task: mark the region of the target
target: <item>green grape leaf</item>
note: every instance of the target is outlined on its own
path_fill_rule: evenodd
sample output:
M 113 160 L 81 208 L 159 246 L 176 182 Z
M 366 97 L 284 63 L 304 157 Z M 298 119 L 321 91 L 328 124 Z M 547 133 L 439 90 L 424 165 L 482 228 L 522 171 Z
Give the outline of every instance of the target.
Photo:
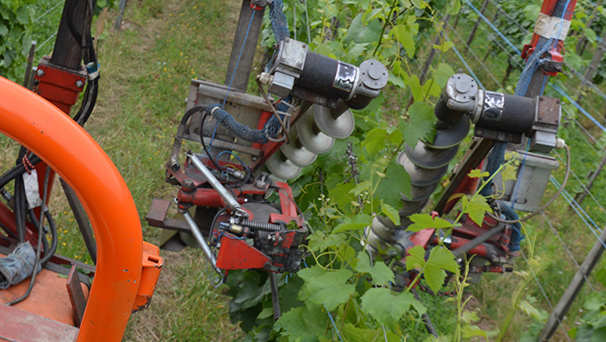
M 379 41 L 381 34 L 382 29 L 382 25 L 380 21 L 376 19 L 365 22 L 363 18 L 364 18 L 364 13 L 359 13 L 352 21 L 350 25 L 346 35 L 343 41 L 347 44 L 354 42 L 358 44 L 371 43 L 375 43 Z
M 464 338 L 470 338 L 474 337 L 481 336 L 485 338 L 485 340 L 489 340 L 489 337 L 486 331 L 475 325 L 464 325 L 462 328 L 462 333 Z
M 485 171 L 483 172 L 479 169 L 473 169 L 468 173 L 468 177 L 473 178 L 481 178 L 490 176 L 489 172 Z
M 331 311 L 335 309 L 340 305 L 348 301 L 355 291 L 355 285 L 351 284 L 347 284 L 348 279 L 354 275 L 352 271 L 345 269 L 341 269 L 334 271 L 322 271 L 320 276 L 315 268 L 322 270 L 319 266 L 314 267 L 301 270 L 297 274 L 306 281 L 299 294 L 299 299 L 321 306 L 325 305 L 327 310 Z
M 435 135 L 435 130 L 434 126 L 435 118 L 433 108 L 425 102 L 415 102 L 408 110 L 410 118 L 408 123 L 404 122 L 399 123 L 405 143 L 413 147 L 417 145 L 418 141 L 423 138 L 426 138 L 431 141 Z
M 389 282 L 394 282 L 394 276 L 393 272 L 384 262 L 379 260 L 375 261 L 374 265 L 370 265 L 370 258 L 366 252 L 358 252 L 358 263 L 356 266 L 355 270 L 361 273 L 368 273 L 372 278 L 372 284 L 375 285 L 385 286 L 389 285 Z
M 388 81 L 393 85 L 400 88 L 404 89 L 406 86 L 404 82 L 401 77 L 398 76 L 393 73 L 390 72 L 388 76 Z
M 422 88 L 423 90 L 424 97 L 426 96 L 430 96 L 439 97 L 442 91 L 442 87 L 440 87 L 438 83 L 431 79 L 426 82 L 425 83 Z
M 30 21 L 30 15 L 27 7 L 20 7 L 17 11 L 16 16 L 17 22 L 23 25 L 28 25 Z
M 448 6 L 447 14 L 453 15 L 458 14 L 461 8 L 461 1 L 457 0 L 455 0 L 451 2 L 451 6 Z
M 361 342 L 376 341 L 395 342 L 399 342 L 402 340 L 400 336 L 390 330 L 382 328 L 372 329 L 367 328 L 363 327 L 357 327 L 350 323 L 345 323 L 342 330 L 343 340 L 351 342 Z
M 593 43 L 594 42 L 597 40 L 597 36 L 595 32 L 595 31 L 590 28 L 587 27 L 583 29 L 585 36 L 589 41 Z
M 385 175 L 387 176 L 380 179 L 375 192 L 375 195 L 382 199 L 384 203 L 394 208 L 401 206 L 401 196 L 403 194 L 409 197 L 411 196 L 411 182 L 410 177 L 404 169 L 402 165 L 398 164 L 394 158 L 388 166 Z
M 367 252 L 363 251 L 358 253 L 358 261 L 354 269 L 361 273 L 368 273 L 372 278 L 372 284 L 374 285 L 387 286 L 389 283 L 394 281 L 394 273 L 390 268 L 386 266 L 384 262 L 378 260 L 374 262 L 374 265 L 371 265 L 370 258 Z
M 411 0 L 412 4 L 419 9 L 423 9 L 427 7 L 428 5 L 425 1 L 421 0 Z
M 381 324 L 391 327 L 395 326 L 405 312 L 409 310 L 411 306 L 420 314 L 427 312 L 425 306 L 415 299 L 411 293 L 396 293 L 387 288 L 371 288 L 361 297 L 361 307 L 363 311 L 375 319 Z
M 396 226 L 400 226 L 400 221 L 399 210 L 396 209 L 388 204 L 384 203 L 384 201 L 381 201 L 381 213 L 388 217 Z
M 342 332 L 343 337 L 346 341 L 357 342 L 363 342 L 374 341 L 383 339 L 383 329 L 377 329 L 375 330 L 359 328 L 350 323 L 346 323 L 343 327 Z
M 426 282 L 433 292 L 437 293 L 442 286 L 446 277 L 446 274 L 444 270 L 457 274 L 459 273 L 459 266 L 455 260 L 452 252 L 444 248 L 436 247 L 432 249 L 426 262 L 425 259 L 425 250 L 420 246 L 415 246 L 408 251 L 409 255 L 406 259 L 406 266 L 407 270 L 418 268 L 423 269 L 423 273 Z
M 356 195 L 351 194 L 351 190 L 357 185 L 352 181 L 348 183 L 339 184 L 329 189 L 329 194 L 331 199 L 334 199 L 340 209 L 347 215 L 352 215 L 351 202 L 356 200 Z
M 317 336 L 321 336 L 325 334 L 325 328 L 327 323 L 328 317 L 326 313 L 321 307 L 311 308 L 305 306 L 292 309 L 282 315 L 275 323 L 275 328 L 284 330 L 282 334 L 285 336 L 289 336 L 292 341 L 310 342 L 317 341 Z
M 428 214 L 414 214 L 409 217 L 413 223 L 406 229 L 410 231 L 417 232 L 426 229 L 435 229 L 450 228 L 453 226 L 452 223 L 443 219 L 438 217 L 434 218 Z
M 507 182 L 509 180 L 515 180 L 517 179 L 517 175 L 518 167 L 514 165 L 510 164 L 506 164 L 501 171 L 501 175 L 502 179 L 503 182 Z
M 370 155 L 374 155 L 386 147 L 387 134 L 387 130 L 382 128 L 374 128 L 366 134 L 364 141 L 362 142 L 362 146 L 367 150 Z
M 356 215 L 352 217 L 346 217 L 341 224 L 337 225 L 332 232 L 333 234 L 347 231 L 360 230 L 366 227 L 371 225 L 372 219 L 370 215 L 360 214 L 361 215 Z
M 326 234 L 322 231 L 318 230 L 315 233 L 310 235 L 308 241 L 308 246 L 312 251 L 317 252 L 323 251 L 329 248 L 333 247 L 337 247 L 342 244 L 346 243 L 348 237 L 344 234 L 338 234 L 332 233 Z
M 408 25 L 399 24 L 399 25 L 394 26 L 390 32 L 390 35 L 395 36 L 396 40 L 403 46 L 407 53 L 410 58 L 413 58 L 416 51 L 414 36 L 415 36 L 411 31 Z
M 358 184 L 349 191 L 349 193 L 353 194 L 354 196 L 358 196 L 365 192 L 366 191 L 370 191 L 372 184 L 370 181 L 363 181 Z
M 461 197 L 463 209 L 476 224 L 481 225 L 483 221 L 486 212 L 492 210 L 488 204 L 486 199 L 482 196 L 476 195 L 478 196 L 472 196 L 470 201 L 466 195 Z
M 435 49 L 439 50 L 444 53 L 445 52 L 446 52 L 454 46 L 456 45 L 451 41 L 444 41 L 442 44 L 438 45 L 434 44 L 433 47 Z
M 434 79 L 440 87 L 441 88 L 443 88 L 446 84 L 448 80 L 451 76 L 455 74 L 454 70 L 447 64 L 445 63 L 441 63 L 434 69 L 433 73 L 433 77 Z
M 406 81 L 406 83 L 409 87 L 413 95 L 415 103 L 416 102 L 423 102 L 424 100 L 424 96 L 423 87 L 421 86 L 419 78 L 415 75 L 411 75 Z M 409 111 L 410 113 L 410 109 L 409 107 Z M 433 110 L 432 108 L 432 112 L 433 114 Z M 429 106 L 429 104 L 426 105 Z

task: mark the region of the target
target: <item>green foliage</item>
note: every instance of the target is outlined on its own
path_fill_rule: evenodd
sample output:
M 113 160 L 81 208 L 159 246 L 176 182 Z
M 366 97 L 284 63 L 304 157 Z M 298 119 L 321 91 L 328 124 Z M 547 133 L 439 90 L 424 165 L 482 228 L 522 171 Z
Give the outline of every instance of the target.
M 319 265 L 314 267 L 303 269 L 297 274 L 306 282 L 299 294 L 299 299 L 307 303 L 311 303 L 320 306 L 324 305 L 328 311 L 332 311 L 340 305 L 346 303 L 355 291 L 355 285 L 347 283 L 349 279 L 354 273 L 346 269 L 341 269 L 330 272 L 325 272 Z
M 371 288 L 361 297 L 361 306 L 362 310 L 378 321 L 383 323 L 388 327 L 394 327 L 396 323 L 400 320 L 403 314 L 408 311 L 410 307 L 414 307 L 419 314 L 425 313 L 426 309 L 421 303 L 417 301 L 411 293 L 395 293 L 387 288 Z
M 33 23 L 33 12 L 30 6 L 35 0 L 0 0 L 0 75 L 15 81 L 18 79 L 24 70 L 22 65 L 25 61 L 25 55 L 27 54 L 31 40 L 31 27 Z
M 458 274 L 459 270 L 459 266 L 450 251 L 444 248 L 438 247 L 432 249 L 426 261 L 425 256 L 425 250 L 420 246 L 415 246 L 408 251 L 409 255 L 407 258 L 406 267 L 407 270 L 411 270 L 419 267 L 425 278 L 425 280 L 434 293 L 438 292 L 444 284 L 444 280 L 446 279 L 446 274 L 445 270 L 453 273 Z
M 606 292 L 601 291 L 599 292 L 592 292 L 586 299 L 583 305 L 583 317 L 579 320 L 580 325 L 572 329 L 571 334 L 572 337 L 576 338 L 576 341 L 585 342 L 604 341 L 606 338 Z
M 452 228 L 453 224 L 448 221 L 438 217 L 433 217 L 429 215 L 425 214 L 414 214 L 409 217 L 413 223 L 406 229 L 410 231 L 417 232 L 426 229 L 431 229 Z

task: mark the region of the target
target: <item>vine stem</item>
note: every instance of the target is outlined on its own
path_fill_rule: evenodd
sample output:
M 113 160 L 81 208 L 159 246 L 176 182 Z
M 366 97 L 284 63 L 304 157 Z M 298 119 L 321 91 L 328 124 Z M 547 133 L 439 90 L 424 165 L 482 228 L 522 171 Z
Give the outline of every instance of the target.
M 391 5 L 389 15 L 382 28 L 380 37 L 376 47 L 373 53 L 373 56 L 377 56 L 376 55 L 382 43 L 383 36 L 385 32 L 386 28 L 391 22 L 391 18 L 396 8 L 396 4 L 398 0 L 394 0 Z

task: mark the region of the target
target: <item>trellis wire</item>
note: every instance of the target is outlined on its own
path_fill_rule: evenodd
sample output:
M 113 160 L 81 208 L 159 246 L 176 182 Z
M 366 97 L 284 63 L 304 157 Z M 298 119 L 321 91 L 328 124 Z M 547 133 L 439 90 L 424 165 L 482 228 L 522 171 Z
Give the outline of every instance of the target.
M 580 268 L 580 264 L 577 261 L 575 257 L 560 236 L 559 232 L 556 230 L 554 226 L 548 218 L 548 216 L 544 213 L 541 215 L 549 226 L 552 231 L 566 251 L 570 258 L 578 269 Z M 587 277 L 583 274 L 583 276 L 588 284 L 592 291 L 596 291 L 596 290 Z
M 552 311 L 554 310 L 554 307 L 548 297 L 541 283 L 534 272 L 530 267 L 529 269 L 542 294 Z M 572 342 L 568 333 L 559 319 L 557 319 L 559 327 L 561 328 L 568 341 Z M 520 255 L 523 257 L 527 264 L 528 264 L 528 260 L 522 250 L 520 250 Z

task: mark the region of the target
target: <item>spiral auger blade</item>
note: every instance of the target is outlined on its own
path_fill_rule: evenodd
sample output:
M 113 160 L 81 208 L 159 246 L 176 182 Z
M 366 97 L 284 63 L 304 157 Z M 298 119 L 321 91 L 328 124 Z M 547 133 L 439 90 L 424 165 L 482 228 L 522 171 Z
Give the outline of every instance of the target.
M 366 247 L 372 254 L 376 255 L 377 251 L 387 245 L 395 245 L 400 249 L 408 245 L 408 235 L 403 232 L 411 223 L 410 216 L 421 211 L 427 204 L 431 195 L 448 169 L 448 165 L 456 155 L 460 144 L 467 136 L 470 126 L 470 121 L 464 112 L 457 112 L 448 109 L 445 101 L 442 96 L 434 108 L 434 113 L 438 119 L 435 124 L 436 133 L 433 139 L 420 139 L 415 147 L 407 146 L 399 156 L 397 160 L 408 173 L 411 179 L 411 197 L 402 195 L 402 208 L 400 212 L 400 225 L 397 226 L 387 218 L 378 216 L 366 230 L 367 242 Z M 467 96 L 473 89 L 477 89 L 474 82 L 471 78 L 465 86 L 458 89 L 460 97 Z

